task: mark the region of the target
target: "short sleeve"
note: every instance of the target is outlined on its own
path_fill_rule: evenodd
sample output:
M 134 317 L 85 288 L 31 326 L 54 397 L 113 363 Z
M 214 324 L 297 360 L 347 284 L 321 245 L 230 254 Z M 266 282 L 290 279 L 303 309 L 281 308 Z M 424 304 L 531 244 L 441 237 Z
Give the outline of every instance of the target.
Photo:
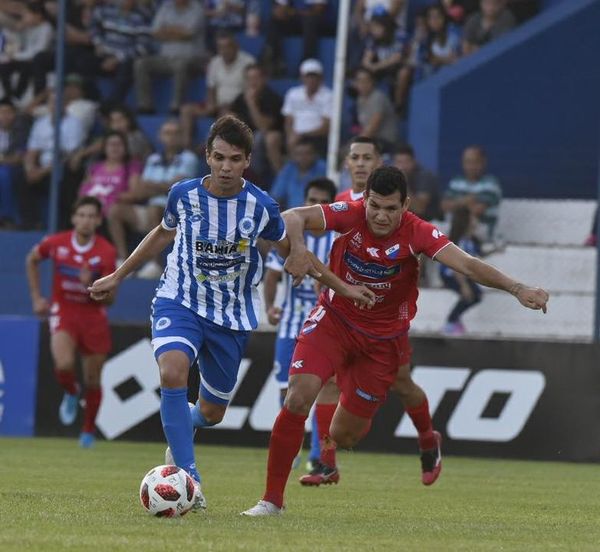
M 326 205 L 321 205 L 325 221 L 325 229 L 332 230 L 342 234 L 347 232 L 365 220 L 366 215 L 364 202 L 362 199 L 358 201 L 338 201 L 334 203 Z
M 283 106 L 281 111 L 282 115 L 287 116 L 293 116 L 293 97 L 294 89 L 291 89 L 285 94 L 284 99 Z
M 267 258 L 265 262 L 265 268 L 273 270 L 279 272 L 283 272 L 284 261 L 281 256 L 279 256 L 275 250 L 270 250 L 268 254 Z
M 55 236 L 51 235 L 45 237 L 37 246 L 37 250 L 42 258 L 51 258 L 54 256 L 54 252 L 56 247 L 56 241 Z
M 278 205 L 273 202 L 272 205 L 267 206 L 267 210 L 269 215 L 269 220 L 259 236 L 267 241 L 280 241 L 284 239 L 286 235 L 286 231 L 284 222 L 279 211 Z
M 423 253 L 432 259 L 444 248 L 451 243 L 447 237 L 433 225 L 415 217 L 414 229 L 411 241 L 411 246 L 413 250 L 413 254 Z
M 177 205 L 179 197 L 176 184 L 170 188 L 168 195 L 167 202 L 161 223 L 161 225 L 164 229 L 172 231 L 176 230 L 179 220 Z

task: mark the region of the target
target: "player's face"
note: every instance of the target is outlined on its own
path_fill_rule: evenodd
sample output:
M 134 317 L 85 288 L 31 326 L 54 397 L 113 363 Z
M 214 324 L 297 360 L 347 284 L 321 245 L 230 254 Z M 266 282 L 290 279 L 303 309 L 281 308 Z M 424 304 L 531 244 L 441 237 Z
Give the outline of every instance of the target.
M 305 199 L 305 206 L 321 205 L 326 204 L 333 202 L 333 199 L 327 191 L 318 189 L 313 187 L 309 190 Z
M 83 237 L 88 238 L 92 236 L 101 223 L 101 214 L 99 213 L 94 205 L 81 205 L 72 216 L 71 221 L 73 225 L 75 232 Z
M 385 237 L 392 233 L 400 224 L 403 214 L 408 209 L 409 201 L 408 197 L 402 203 L 400 192 L 395 192 L 390 195 L 384 196 L 371 191 L 366 198 L 366 214 L 368 227 L 372 234 L 377 237 Z
M 244 151 L 236 146 L 230 144 L 219 137 L 216 137 L 212 144 L 212 149 L 206 153 L 206 159 L 211 171 L 211 182 L 225 190 L 233 188 L 240 185 L 243 173 L 250 163 L 250 156 L 247 157 Z
M 350 173 L 354 191 L 360 191 L 365 189 L 369 177 L 373 170 L 381 165 L 381 159 L 373 144 L 365 143 L 352 143 L 346 159 L 346 165 Z

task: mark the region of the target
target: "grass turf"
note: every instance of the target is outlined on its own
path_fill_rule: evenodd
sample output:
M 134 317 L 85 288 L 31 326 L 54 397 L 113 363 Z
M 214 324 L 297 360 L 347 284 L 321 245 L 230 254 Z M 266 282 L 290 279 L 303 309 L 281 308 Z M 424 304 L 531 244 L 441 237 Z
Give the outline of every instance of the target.
M 347 453 L 339 453 L 342 477 L 340 485 L 321 488 L 302 488 L 296 481 L 300 472 L 293 470 L 287 494 L 287 512 L 280 518 L 243 519 L 237 513 L 255 504 L 262 494 L 267 451 L 260 449 L 201 446 L 196 449 L 209 508 L 206 512 L 172 520 L 153 518 L 143 511 L 138 498 L 139 482 L 148 469 L 162 463 L 164 447 L 158 444 L 100 442 L 93 450 L 79 450 L 75 441 L 63 439 L 4 439 L 0 439 L 0 550 L 36 551 L 73 550 L 132 550 L 155 551 L 180 550 L 221 551 L 254 550 L 292 551 L 419 550 L 461 551 L 480 550 L 600 550 L 600 485 L 597 466 L 553 463 L 445 458 L 441 479 L 430 489 L 420 484 L 418 456 Z

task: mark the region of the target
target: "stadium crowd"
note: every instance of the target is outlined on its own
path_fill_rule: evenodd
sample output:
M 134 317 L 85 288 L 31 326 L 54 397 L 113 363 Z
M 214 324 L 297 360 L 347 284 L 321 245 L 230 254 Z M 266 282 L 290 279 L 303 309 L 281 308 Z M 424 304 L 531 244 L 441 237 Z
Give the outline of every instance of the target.
M 326 174 L 325 159 L 333 96 L 327 80 L 332 68 L 323 64 L 321 40 L 334 35 L 337 3 L 331 0 L 161 0 L 67 0 L 64 101 L 61 123 L 62 175 L 60 194 L 60 228 L 68 227 L 71 203 L 80 195 L 93 195 L 102 202 L 105 219 L 101 232 L 115 244 L 120 258 L 125 258 L 137 239 L 159 221 L 169 187 L 176 181 L 205 173 L 204 136 L 212 120 L 225 113 L 233 113 L 247 123 L 256 135 L 248 178 L 269 192 L 285 209 L 302 204 L 306 182 Z M 376 138 L 386 161 L 407 173 L 414 211 L 427 220 L 439 219 L 466 205 L 483 228 L 480 238 L 492 239 L 501 192 L 498 180 L 487 174 L 485 150 L 477 144 L 464 150 L 463 174 L 442 187 L 435 176 L 420 165 L 402 132 L 412 82 L 424 79 L 511 30 L 534 3 L 523 0 L 445 0 L 427 3 L 414 0 L 355 0 L 348 41 L 346 105 L 343 128 L 343 143 L 358 135 Z M 57 1 L 0 1 L 0 227 L 39 230 L 46 227 L 53 154 L 54 66 Z M 286 36 L 301 36 L 298 73 L 285 56 Z M 161 271 L 161 258 L 138 271 L 138 277 L 157 278 Z M 159 94 L 156 85 L 158 76 L 171 78 L 172 90 Z M 341 189 L 349 187 L 348 177 L 342 173 Z

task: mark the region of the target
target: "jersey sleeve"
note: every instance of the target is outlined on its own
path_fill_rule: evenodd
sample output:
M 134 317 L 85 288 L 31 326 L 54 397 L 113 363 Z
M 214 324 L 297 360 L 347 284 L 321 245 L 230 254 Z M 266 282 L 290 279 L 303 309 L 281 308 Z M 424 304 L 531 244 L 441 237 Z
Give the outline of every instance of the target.
M 451 243 L 447 237 L 433 225 L 420 219 L 416 219 L 415 226 L 411 242 L 411 246 L 414 254 L 423 253 L 433 259 L 443 249 Z
M 333 230 L 341 234 L 346 233 L 364 220 L 366 215 L 363 199 L 358 201 L 338 201 L 334 203 L 326 205 L 321 205 L 324 217 L 326 230 Z
M 56 236 L 50 235 L 44 238 L 37 246 L 37 250 L 42 258 L 53 258 L 56 245 Z
M 260 237 L 269 241 L 282 241 L 286 236 L 286 232 L 285 225 L 280 213 L 278 205 L 274 202 L 266 207 L 269 215 L 269 220 L 260 234 Z
M 179 197 L 176 184 L 170 188 L 168 195 L 167 202 L 161 223 L 161 225 L 164 229 L 172 231 L 176 230 L 179 220 L 177 205 Z
M 275 252 L 277 251 L 271 250 L 268 254 L 267 258 L 265 262 L 265 268 L 273 270 L 279 272 L 283 272 L 284 261 L 282 257 Z

